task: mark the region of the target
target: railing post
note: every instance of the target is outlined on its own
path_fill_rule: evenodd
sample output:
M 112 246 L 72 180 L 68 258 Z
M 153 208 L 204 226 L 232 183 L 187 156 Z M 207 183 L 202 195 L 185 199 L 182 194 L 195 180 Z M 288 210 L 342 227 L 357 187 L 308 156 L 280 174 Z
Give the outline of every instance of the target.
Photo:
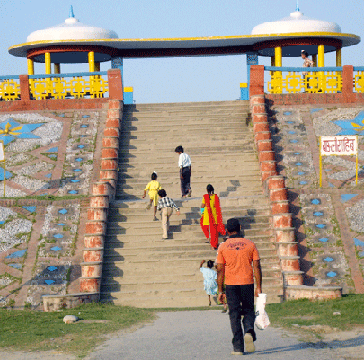
M 30 101 L 30 96 L 29 83 L 29 79 L 28 75 L 21 75 L 19 76 L 20 86 L 20 92 L 21 100 L 24 101 Z
M 109 93 L 109 98 L 113 100 L 118 100 L 123 101 L 123 87 L 121 73 L 120 69 L 109 69 L 108 72 Z M 264 69 L 263 71 L 263 77 L 264 75 Z
M 249 91 L 250 97 L 251 97 L 255 95 L 263 95 L 264 93 L 264 65 L 251 65 L 250 68 L 250 86 Z
M 353 83 L 354 73 L 353 66 L 351 65 L 345 65 L 343 66 L 342 77 L 342 93 L 344 100 L 345 103 L 351 103 L 355 102 L 355 99 L 353 89 Z

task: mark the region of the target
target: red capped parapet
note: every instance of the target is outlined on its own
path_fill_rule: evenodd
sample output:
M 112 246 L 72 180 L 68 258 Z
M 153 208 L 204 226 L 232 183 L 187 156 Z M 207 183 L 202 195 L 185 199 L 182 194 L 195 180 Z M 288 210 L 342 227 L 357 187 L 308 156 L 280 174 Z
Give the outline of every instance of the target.
M 251 88 L 251 94 L 250 103 L 254 134 L 254 139 L 257 150 L 263 184 L 263 189 L 267 194 L 270 200 L 271 205 L 272 221 L 271 225 L 274 230 L 278 254 L 280 259 L 282 272 L 284 281 L 284 286 L 299 286 L 303 284 L 303 273 L 300 269 L 298 250 L 298 245 L 295 238 L 295 230 L 293 226 L 292 215 L 289 208 L 288 192 L 285 186 L 285 181 L 284 177 L 278 174 L 275 155 L 265 102 L 265 97 L 263 91 L 260 87 L 259 81 L 256 81 L 255 87 Z M 255 80 L 259 80 L 262 74 L 262 68 L 258 66 L 253 67 L 252 72 L 255 77 Z
M 104 134 L 102 141 L 100 175 L 100 180 L 96 182 L 92 185 L 92 194 L 90 198 L 90 205 L 87 211 L 87 221 L 85 227 L 83 258 L 81 265 L 82 276 L 80 283 L 80 292 L 100 293 L 104 247 L 107 224 L 107 219 L 110 201 L 114 198 L 118 176 L 119 133 L 122 115 L 122 102 L 115 100 L 110 100 L 108 113 L 105 125 Z

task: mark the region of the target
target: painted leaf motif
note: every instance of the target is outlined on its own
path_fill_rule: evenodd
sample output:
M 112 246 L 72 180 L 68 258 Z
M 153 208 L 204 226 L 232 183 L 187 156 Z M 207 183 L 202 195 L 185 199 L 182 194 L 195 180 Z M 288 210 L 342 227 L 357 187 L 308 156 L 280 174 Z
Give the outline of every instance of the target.
M 14 131 L 21 130 L 23 126 L 18 126 L 20 127 L 15 127 L 11 129 L 12 133 Z

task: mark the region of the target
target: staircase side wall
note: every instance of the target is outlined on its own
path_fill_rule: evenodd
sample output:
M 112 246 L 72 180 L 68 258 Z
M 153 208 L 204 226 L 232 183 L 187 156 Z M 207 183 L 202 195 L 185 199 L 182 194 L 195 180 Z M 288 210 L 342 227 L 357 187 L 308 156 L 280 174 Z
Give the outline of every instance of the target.
M 299 260 L 297 243 L 295 237 L 295 231 L 292 225 L 292 214 L 289 213 L 289 202 L 284 177 L 279 175 L 272 145 L 271 135 L 265 103 L 265 96 L 261 94 L 251 96 L 250 103 L 254 133 L 254 139 L 258 155 L 263 185 L 263 190 L 269 197 L 271 206 L 272 220 L 271 226 L 274 231 L 275 241 L 277 245 L 277 249 L 280 260 L 284 282 L 284 286 L 297 285 L 303 285 L 302 273 L 299 267 Z
M 277 249 L 281 264 L 285 290 L 284 295 L 285 299 L 311 298 L 318 299 L 323 299 L 341 297 L 341 288 L 327 289 L 303 286 L 303 273 L 300 269 L 298 250 L 298 246 L 292 220 L 292 214 L 289 213 L 289 199 L 284 177 L 279 174 L 272 145 L 272 138 L 266 106 L 266 100 L 269 102 L 273 96 L 266 96 L 264 92 L 264 66 L 258 65 L 251 66 L 250 103 L 254 132 L 254 139 L 258 154 L 263 184 L 263 190 L 270 198 L 272 217 L 272 227 L 274 230 Z M 323 102 L 332 101 L 355 102 L 354 96 L 348 96 L 330 99 L 327 94 L 314 94 L 318 97 L 311 98 L 311 94 L 297 94 L 293 95 L 274 95 L 274 102 L 281 101 L 285 104 L 301 104 L 304 99 L 307 101 L 319 101 Z
M 112 168 L 115 164 L 113 146 L 115 136 L 118 141 L 118 128 L 122 105 L 120 101 L 108 100 L 107 107 L 98 105 L 91 109 L 76 110 L 71 108 L 54 110 L 11 112 L 2 113 L 0 121 L 14 131 L 13 135 L 0 134 L 5 144 L 5 169 L 0 168 L 0 191 L 6 188 L 5 197 L 0 200 L 0 306 L 19 308 L 26 306 L 35 309 L 56 310 L 74 306 L 82 302 L 97 301 L 100 294 L 93 288 L 87 293 L 83 284 L 93 278 L 98 278 L 101 267 L 91 261 L 102 253 L 96 242 L 96 237 L 84 236 L 89 232 L 103 229 L 106 223 L 107 207 L 100 206 L 100 198 L 106 201 L 114 196 L 115 176 Z M 84 260 L 87 266 L 81 266 Z

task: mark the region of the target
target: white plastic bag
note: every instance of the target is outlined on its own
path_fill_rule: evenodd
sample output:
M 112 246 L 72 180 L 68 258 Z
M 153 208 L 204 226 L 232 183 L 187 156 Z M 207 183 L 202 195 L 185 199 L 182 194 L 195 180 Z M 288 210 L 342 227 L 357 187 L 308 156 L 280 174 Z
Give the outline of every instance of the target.
M 256 313 L 255 323 L 256 327 L 260 330 L 263 330 L 267 328 L 270 324 L 269 318 L 267 313 L 266 313 L 265 309 L 267 294 L 260 293 L 258 297 L 256 303 L 256 310 L 255 315 Z

